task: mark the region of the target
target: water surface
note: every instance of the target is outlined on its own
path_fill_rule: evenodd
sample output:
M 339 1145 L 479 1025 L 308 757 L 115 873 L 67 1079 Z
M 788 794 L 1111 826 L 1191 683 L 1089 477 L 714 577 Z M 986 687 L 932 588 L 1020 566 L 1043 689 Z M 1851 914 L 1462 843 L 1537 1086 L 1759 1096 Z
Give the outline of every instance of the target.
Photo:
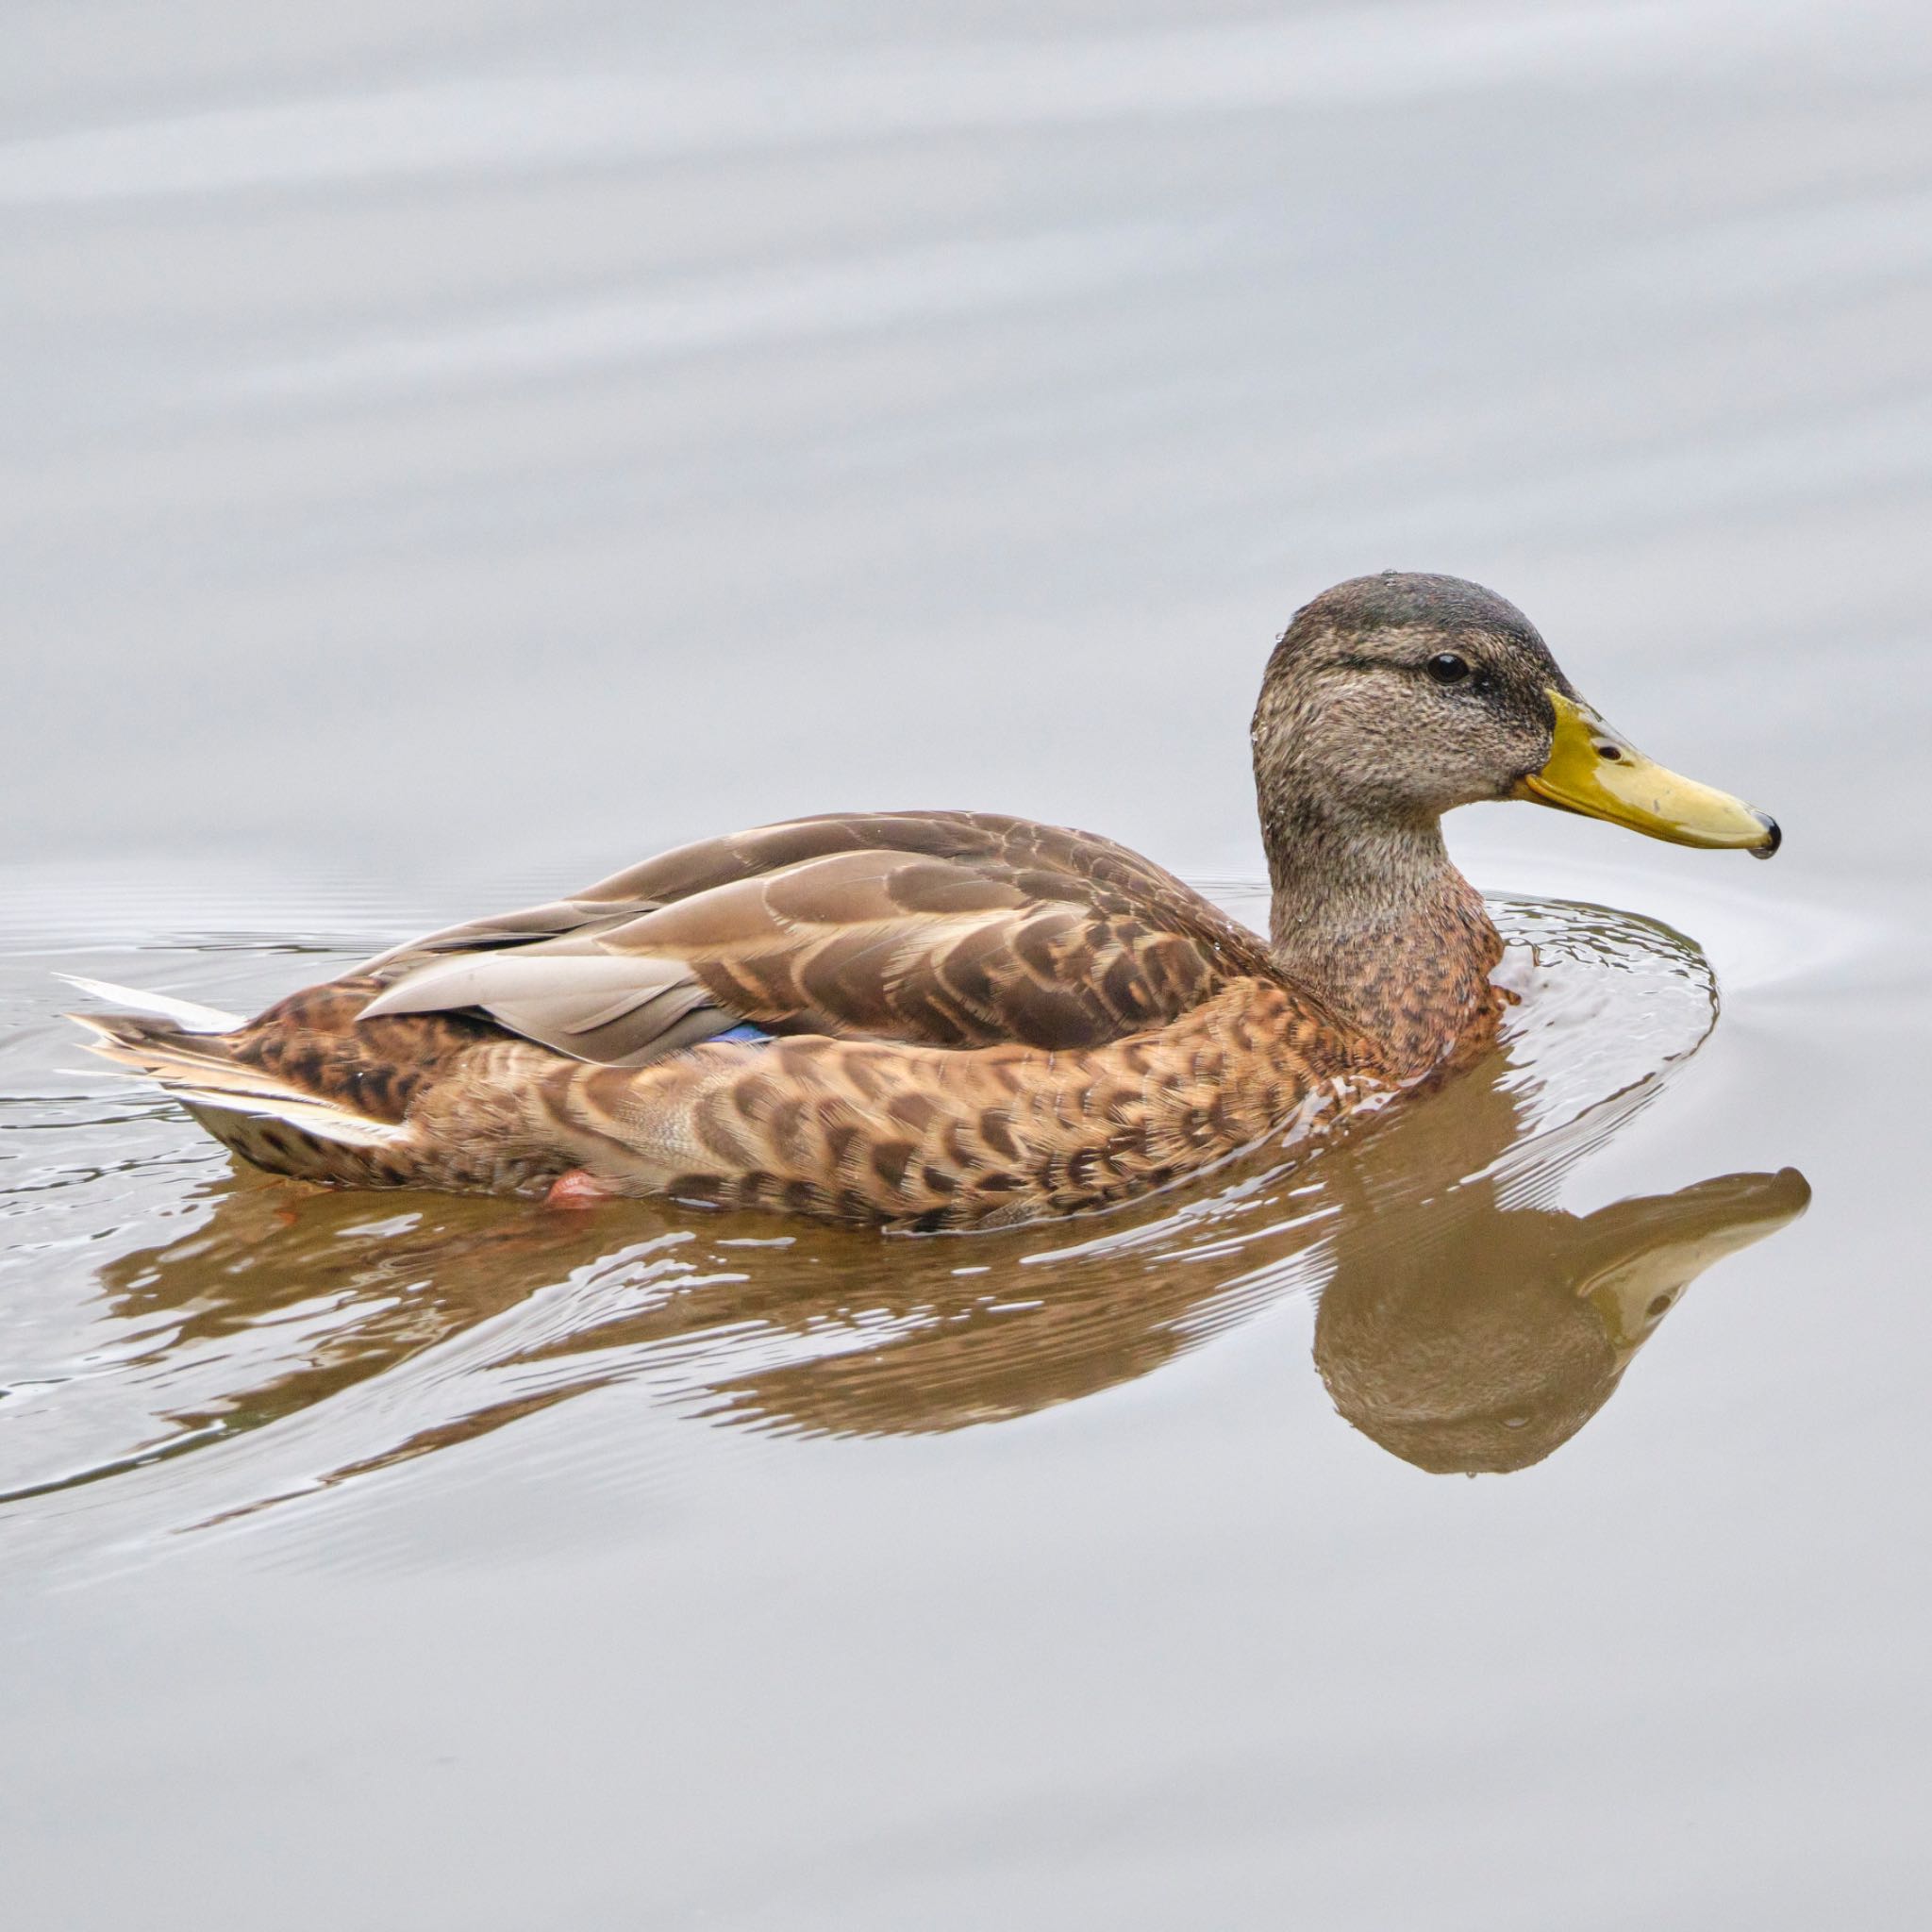
M 1923 1221 L 1926 1011 L 1924 531 L 1932 506 L 1932 31 L 1904 4 L 968 6 L 929 23 L 877 7 L 342 6 L 298 19 L 203 0 L 149 19 L 89 4 L 25 7 L 0 88 L 6 708 L 0 718 L 0 1869 L 34 1925 L 961 1927 L 1907 1925 L 1927 1892 Z M 1458 813 L 1451 841 L 1499 910 L 1523 1001 L 1492 1062 L 1294 1163 L 1269 1147 L 1177 1193 L 1062 1228 L 909 1241 L 622 1204 L 586 1215 L 423 1196 L 308 1194 L 234 1169 L 177 1109 L 76 1052 L 58 971 L 248 1008 L 417 929 L 562 891 L 675 841 L 809 809 L 930 804 L 1019 810 L 1122 836 L 1260 920 L 1244 725 L 1270 638 L 1325 582 L 1385 565 L 1461 572 L 1521 602 L 1583 691 L 1656 755 L 1775 810 L 1789 840 L 1774 866 L 1673 850 L 1523 807 Z

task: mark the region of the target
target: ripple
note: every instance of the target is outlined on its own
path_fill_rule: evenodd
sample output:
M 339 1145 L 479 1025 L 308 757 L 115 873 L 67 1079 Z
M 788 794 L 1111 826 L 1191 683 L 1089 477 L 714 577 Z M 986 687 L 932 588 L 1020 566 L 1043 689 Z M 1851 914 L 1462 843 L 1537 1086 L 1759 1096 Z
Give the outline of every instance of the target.
M 1805 1186 L 1795 1175 L 1733 1176 L 1580 1218 L 1548 1207 L 1568 1171 L 1653 1101 L 1716 1023 L 1716 981 L 1695 942 L 1659 924 L 1600 907 L 1514 898 L 1491 903 L 1508 949 L 1500 976 L 1519 996 L 1497 1051 L 1470 1073 L 1350 1126 L 1318 1148 L 1262 1145 L 1195 1183 L 1101 1217 L 1004 1233 L 908 1240 L 631 1202 L 565 1218 L 516 1202 L 306 1192 L 229 1164 L 181 1114 L 114 1079 L 81 1093 L 54 1070 L 65 1054 L 41 976 L 8 980 L 30 1090 L 0 1117 L 0 1181 L 20 1235 L 5 1260 L 12 1338 L 0 1409 L 0 1476 L 10 1499 L 71 1496 L 104 1482 L 146 1485 L 146 1507 L 174 1522 L 223 1519 L 470 1441 L 579 1394 L 625 1381 L 694 1421 L 789 1436 L 902 1436 L 982 1426 L 1142 1378 L 1293 1294 L 1324 1289 L 1316 1364 L 1335 1404 L 1355 1425 L 1423 1467 L 1516 1467 L 1552 1450 L 1607 1400 L 1627 1362 L 1703 1265 L 1799 1212 Z M 196 996 L 229 993 L 278 942 L 228 934 L 197 955 Z M 1418 1334 L 1438 1382 L 1419 1393 L 1404 1352 Z M 1257 889 L 1224 883 L 1216 895 L 1239 911 Z M 188 1460 L 201 1473 L 191 1499 L 173 1491 Z
M 1704 56 L 1736 63 L 1820 37 L 1820 25 L 1787 0 L 1624 0 L 1624 5 L 1507 6 L 1456 14 L 1415 1 L 1374 8 L 1362 19 L 1330 13 L 1063 41 L 955 42 L 940 60 L 896 46 L 814 66 L 791 58 L 781 71 L 744 63 L 631 71 L 607 58 L 594 72 L 482 74 L 438 83 L 213 109 L 154 120 L 42 134 L 0 143 L 0 206 L 208 194 L 347 180 L 411 178 L 866 141 L 930 139 L 948 130 L 1091 123 L 1119 118 L 1438 96 L 1514 77 L 1587 73 L 1597 80 Z

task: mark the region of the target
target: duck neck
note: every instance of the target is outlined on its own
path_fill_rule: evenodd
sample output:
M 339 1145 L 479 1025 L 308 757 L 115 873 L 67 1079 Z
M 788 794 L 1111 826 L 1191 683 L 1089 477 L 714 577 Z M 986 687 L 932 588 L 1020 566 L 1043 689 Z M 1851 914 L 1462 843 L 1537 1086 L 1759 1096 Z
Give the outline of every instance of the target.
M 1399 1077 L 1418 1076 L 1492 1026 L 1501 1004 L 1488 978 L 1504 950 L 1480 897 L 1452 864 L 1434 817 L 1398 823 L 1344 819 L 1303 803 L 1263 800 L 1263 828 L 1272 885 L 1271 944 L 1275 962 L 1287 976 L 1313 991 L 1382 1046 Z

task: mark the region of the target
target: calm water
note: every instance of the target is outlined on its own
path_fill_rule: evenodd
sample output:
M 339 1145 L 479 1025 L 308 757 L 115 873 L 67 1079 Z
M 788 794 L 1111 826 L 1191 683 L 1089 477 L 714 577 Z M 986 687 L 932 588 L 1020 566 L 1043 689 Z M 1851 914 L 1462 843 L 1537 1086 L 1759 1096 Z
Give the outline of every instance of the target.
M 1224 6 L 976 0 L 934 25 L 890 7 L 343 4 L 297 17 L 207 0 L 151 14 L 75 3 L 18 7 L 0 79 L 5 652 L 0 792 L 0 1883 L 36 1926 L 959 1928 L 1911 1926 L 1926 1909 L 1932 1489 L 1923 1449 L 1927 1022 L 1925 534 L 1932 510 L 1932 25 L 1906 4 Z M 1003 1236 L 893 1241 L 632 1204 L 565 1217 L 521 1204 L 298 1193 L 235 1169 L 172 1105 L 86 1063 L 58 1017 L 70 971 L 247 1008 L 415 929 L 551 893 L 681 838 L 831 806 L 972 803 L 1107 829 L 1261 920 L 1244 724 L 1271 635 L 1324 583 L 1384 565 L 1460 571 L 1522 602 L 1579 685 L 1648 750 L 1777 812 L 1788 848 L 1766 868 L 1514 807 L 1460 814 L 1453 841 L 1495 904 L 1523 1002 L 1492 1063 L 1291 1166 L 1275 1148 L 1124 1214 Z

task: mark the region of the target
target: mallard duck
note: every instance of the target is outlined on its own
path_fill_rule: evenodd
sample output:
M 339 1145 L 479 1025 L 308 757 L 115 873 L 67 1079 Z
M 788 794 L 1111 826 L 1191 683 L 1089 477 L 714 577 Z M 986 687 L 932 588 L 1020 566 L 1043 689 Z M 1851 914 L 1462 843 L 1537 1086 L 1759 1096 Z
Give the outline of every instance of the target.
M 1648 761 L 1583 702 L 1527 618 L 1496 593 L 1452 576 L 1391 573 L 1340 583 L 1298 610 L 1269 658 L 1252 727 L 1253 761 L 1273 897 L 1268 938 L 1246 930 L 1170 873 L 1103 837 L 995 814 L 948 810 L 827 815 L 779 824 L 673 850 L 558 902 L 432 933 L 243 1021 L 163 999 L 140 1015 L 79 1015 L 104 1057 L 158 1080 L 229 1149 L 263 1169 L 318 1183 L 544 1195 L 561 1205 L 632 1194 L 925 1228 L 981 1227 L 1096 1208 L 1170 1183 L 1285 1128 L 1318 1130 L 1477 1057 L 1491 1038 L 1504 998 L 1489 980 L 1503 949 L 1480 898 L 1448 859 L 1439 823 L 1448 809 L 1481 800 L 1525 798 L 1690 845 L 1774 853 L 1781 834 L 1770 816 Z

